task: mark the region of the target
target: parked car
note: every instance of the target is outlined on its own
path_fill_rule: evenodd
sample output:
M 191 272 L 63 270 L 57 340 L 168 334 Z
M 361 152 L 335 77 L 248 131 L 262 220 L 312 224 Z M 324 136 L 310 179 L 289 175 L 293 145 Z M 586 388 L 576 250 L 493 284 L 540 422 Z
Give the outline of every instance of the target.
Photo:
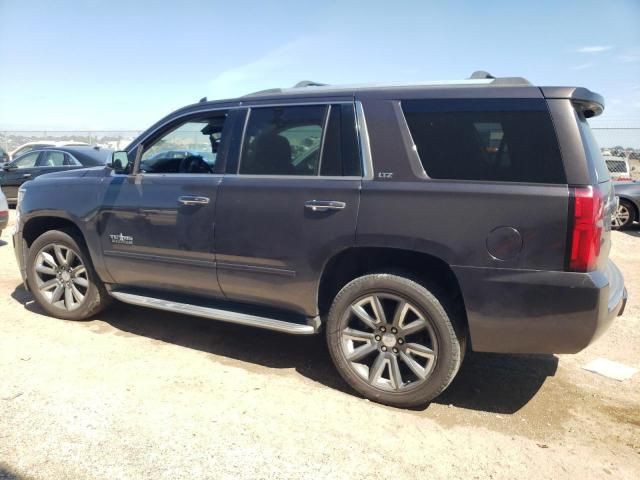
M 114 153 L 110 167 L 62 172 L 40 177 L 23 185 L 14 243 L 23 280 L 43 309 L 54 317 L 77 320 L 93 317 L 114 298 L 131 304 L 300 335 L 324 332 L 334 364 L 349 385 L 368 399 L 400 407 L 422 405 L 439 395 L 455 377 L 467 348 L 482 352 L 521 353 L 575 353 L 598 338 L 626 305 L 624 278 L 609 257 L 611 218 L 616 204 L 611 180 L 586 120 L 603 112 L 603 98 L 584 87 L 537 87 L 520 78 L 498 78 L 479 72 L 471 80 L 445 84 L 350 88 L 304 83 L 294 88 L 269 90 L 230 100 L 198 103 L 170 114 L 141 134 L 125 151 Z M 201 168 L 201 159 L 180 162 L 176 170 L 160 174 L 140 172 L 140 166 L 162 148 L 188 143 L 192 149 L 217 155 L 213 170 Z
M 632 180 L 631 175 L 631 171 L 628 159 L 626 157 L 610 156 L 604 156 L 605 161 L 610 174 L 611 178 L 614 182 L 627 182 Z
M 0 236 L 2 231 L 7 227 L 9 215 L 8 209 L 8 205 L 7 200 L 0 187 Z
M 624 183 L 615 183 L 615 193 L 619 200 L 617 208 L 612 220 L 612 226 L 617 229 L 623 230 L 631 227 L 633 223 L 640 220 L 640 182 L 628 182 Z
M 71 147 L 59 147 L 43 148 L 23 154 L 3 166 L 0 172 L 0 185 L 3 189 L 10 204 L 15 204 L 17 200 L 19 187 L 25 182 L 43 174 L 65 170 L 71 170 L 94 166 L 104 166 L 109 158 L 112 150 L 86 146 L 73 146 Z
M 42 140 L 44 141 L 29 142 L 22 145 L 13 150 L 10 154 L 10 160 L 29 152 L 33 150 L 51 147 L 78 146 L 88 146 L 88 144 L 83 142 L 67 141 L 52 141 Z

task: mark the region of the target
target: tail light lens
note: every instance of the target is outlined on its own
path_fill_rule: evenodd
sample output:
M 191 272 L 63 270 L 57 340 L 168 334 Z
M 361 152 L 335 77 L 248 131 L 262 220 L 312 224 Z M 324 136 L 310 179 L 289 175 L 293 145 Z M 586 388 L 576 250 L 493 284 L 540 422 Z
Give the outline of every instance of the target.
M 600 253 L 602 235 L 604 224 L 604 202 L 599 191 L 590 186 L 574 188 L 572 197 L 573 205 L 573 214 L 571 220 L 571 246 L 569 262 L 569 270 L 579 272 L 586 272 L 594 270 Z

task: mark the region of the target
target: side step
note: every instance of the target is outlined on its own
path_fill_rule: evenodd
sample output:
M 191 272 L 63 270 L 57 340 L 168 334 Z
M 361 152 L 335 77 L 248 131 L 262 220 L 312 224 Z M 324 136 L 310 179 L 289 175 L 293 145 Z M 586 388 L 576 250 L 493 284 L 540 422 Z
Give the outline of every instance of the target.
M 111 296 L 125 303 L 205 318 L 267 329 L 291 334 L 306 335 L 317 334 L 320 324 L 318 316 L 309 320 L 309 324 L 302 324 L 284 321 L 276 319 L 243 313 L 173 301 L 150 297 L 137 294 L 119 291 L 110 291 Z

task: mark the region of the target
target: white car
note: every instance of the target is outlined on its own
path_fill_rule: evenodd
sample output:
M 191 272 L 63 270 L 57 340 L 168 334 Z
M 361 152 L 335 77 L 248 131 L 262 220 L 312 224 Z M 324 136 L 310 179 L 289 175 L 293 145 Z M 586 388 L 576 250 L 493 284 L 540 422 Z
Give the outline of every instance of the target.
M 603 157 L 607 166 L 612 180 L 617 182 L 624 181 L 632 181 L 631 171 L 628 159 L 624 157 L 613 156 L 609 155 L 604 155 Z
M 54 141 L 42 140 L 44 141 L 29 142 L 22 145 L 18 147 L 9 153 L 9 161 L 21 155 L 33 150 L 46 147 L 51 147 L 74 146 L 85 146 L 89 144 L 83 142 L 69 141 Z
M 7 226 L 9 217 L 8 204 L 5 195 L 0 188 L 0 235 L 3 229 Z

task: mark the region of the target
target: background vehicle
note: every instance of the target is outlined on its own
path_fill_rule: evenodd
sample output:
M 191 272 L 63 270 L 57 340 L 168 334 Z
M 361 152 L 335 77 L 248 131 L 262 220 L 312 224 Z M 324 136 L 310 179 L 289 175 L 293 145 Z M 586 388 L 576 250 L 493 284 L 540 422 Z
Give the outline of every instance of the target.
M 334 87 L 306 82 L 295 88 L 268 90 L 225 101 L 199 103 L 174 112 L 145 131 L 124 152 L 114 152 L 110 168 L 58 173 L 41 177 L 24 185 L 14 243 L 23 278 L 41 307 L 52 316 L 74 320 L 90 317 L 115 298 L 128 303 L 296 334 L 324 333 L 334 365 L 348 384 L 369 399 L 401 407 L 421 405 L 439 395 L 455 377 L 468 346 L 475 351 L 513 353 L 574 353 L 588 346 L 623 312 L 627 297 L 621 272 L 609 259 L 611 219 L 616 204 L 612 183 L 586 119 L 602 113 L 603 98 L 587 89 L 571 87 L 537 87 L 520 78 L 497 78 L 479 71 L 470 80 L 447 84 L 371 87 Z M 199 156 L 186 156 L 160 174 L 139 169 L 178 145 L 217 155 L 212 168 Z
M 22 145 L 13 150 L 10 154 L 10 160 L 29 152 L 33 150 L 49 147 L 78 146 L 88 146 L 88 144 L 82 142 L 70 141 L 52 141 L 42 140 L 44 141 L 29 142 Z
M 3 189 L 10 204 L 14 204 L 17 200 L 19 187 L 25 182 L 33 179 L 40 175 L 59 171 L 104 165 L 112 152 L 112 150 L 86 146 L 75 146 L 71 147 L 57 147 L 37 149 L 21 155 L 3 166 L 0 172 L 0 185 Z
M 615 183 L 615 193 L 619 198 L 619 203 L 612 221 L 613 227 L 622 230 L 630 228 L 634 223 L 640 220 L 640 182 L 628 182 L 624 183 Z
M 1 146 L 0 148 L 0 164 L 2 164 L 9 161 L 9 155 Z
M 610 156 L 604 156 L 605 161 L 610 174 L 611 178 L 614 182 L 627 182 L 632 180 L 631 175 L 631 171 L 628 159 L 626 157 Z
M 7 226 L 9 217 L 8 206 L 7 200 L 0 187 L 0 235 L 3 229 Z

